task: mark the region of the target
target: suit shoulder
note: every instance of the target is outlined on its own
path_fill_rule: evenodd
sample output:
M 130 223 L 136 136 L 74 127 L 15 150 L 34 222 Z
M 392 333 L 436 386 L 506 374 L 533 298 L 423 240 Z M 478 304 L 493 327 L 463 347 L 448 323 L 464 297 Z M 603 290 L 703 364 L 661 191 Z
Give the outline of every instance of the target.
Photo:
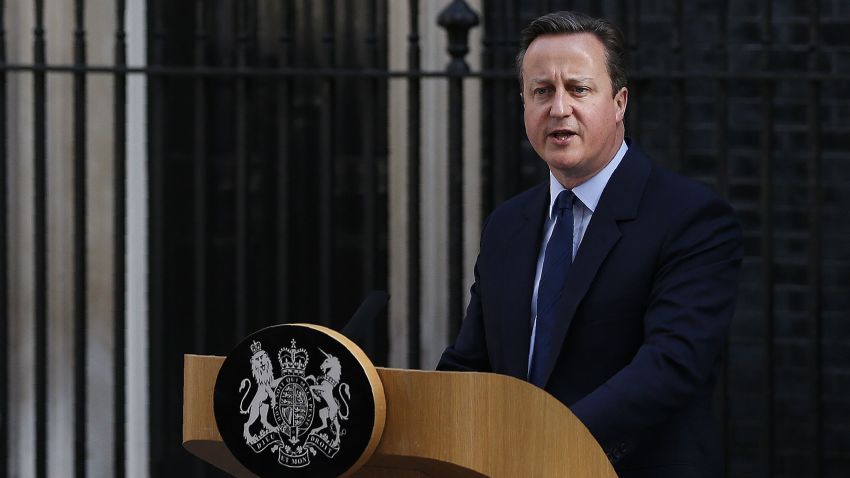
M 656 204 L 665 204 L 673 212 L 679 210 L 695 208 L 707 204 L 722 204 L 730 208 L 726 201 L 707 185 L 694 179 L 670 171 L 658 166 L 654 165 L 647 184 L 646 194 L 653 199 Z
M 692 237 L 690 243 L 698 243 L 708 238 L 717 239 L 724 237 L 735 243 L 740 243 L 742 239 L 742 230 L 736 213 L 729 203 L 708 186 L 696 180 L 671 172 L 656 166 L 648 181 L 643 208 L 645 218 L 649 216 L 654 228 L 663 233 L 667 241 L 678 241 L 685 245 L 688 241 L 682 242 L 682 237 Z
M 542 224 L 546 201 L 548 201 L 548 184 L 541 184 L 523 192 L 507 200 L 499 205 L 487 216 L 482 229 L 480 247 L 482 251 L 488 246 L 493 246 L 500 250 L 505 240 L 516 232 L 529 224 Z

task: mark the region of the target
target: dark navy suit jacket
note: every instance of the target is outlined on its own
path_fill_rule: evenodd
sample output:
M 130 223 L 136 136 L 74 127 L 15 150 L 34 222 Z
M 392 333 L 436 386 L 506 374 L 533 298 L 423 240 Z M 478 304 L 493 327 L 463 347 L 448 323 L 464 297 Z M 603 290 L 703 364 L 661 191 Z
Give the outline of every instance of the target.
M 545 389 L 570 408 L 602 445 L 621 476 L 682 477 L 711 477 L 722 474 L 722 454 L 712 407 L 714 376 L 734 308 L 742 250 L 742 232 L 731 207 L 704 186 L 655 166 L 633 142 L 605 188 L 580 245 L 556 309 L 561 319 L 554 340 L 563 346 L 544 362 L 548 380 Z M 445 350 L 437 369 L 494 372 L 526 380 L 531 330 L 531 302 L 535 271 L 549 199 L 548 182 L 504 202 L 488 217 L 483 230 L 467 314 L 455 343 Z

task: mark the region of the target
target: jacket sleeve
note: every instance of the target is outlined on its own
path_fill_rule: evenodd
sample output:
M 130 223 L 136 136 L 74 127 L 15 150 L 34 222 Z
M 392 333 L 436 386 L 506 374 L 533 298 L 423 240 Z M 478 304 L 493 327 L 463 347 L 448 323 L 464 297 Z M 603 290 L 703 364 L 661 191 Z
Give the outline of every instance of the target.
M 437 366 L 437 370 L 444 371 L 465 371 L 490 372 L 491 368 L 488 356 L 483 323 L 482 310 L 478 284 L 479 283 L 477 263 L 474 271 L 475 281 L 471 288 L 471 299 L 455 343 L 447 347 L 443 353 Z
M 664 422 L 711 384 L 714 369 L 719 359 L 734 309 L 737 292 L 737 278 L 743 254 L 741 229 L 731 208 L 718 198 L 712 198 L 690 209 L 671 222 L 660 249 L 644 319 L 644 340 L 631 362 L 598 388 L 574 404 L 571 409 L 602 445 L 614 463 L 640 442 L 641 433 Z
M 478 263 L 481 257 L 480 252 L 474 268 L 474 281 L 470 291 L 470 301 L 459 332 L 454 344 L 448 346 L 442 355 L 437 367 L 438 371 L 460 371 L 491 372 L 492 368 L 489 360 L 484 325 L 479 269 Z M 489 216 L 482 227 L 481 240 L 479 246 L 482 251 L 485 246 L 485 237 L 490 220 Z

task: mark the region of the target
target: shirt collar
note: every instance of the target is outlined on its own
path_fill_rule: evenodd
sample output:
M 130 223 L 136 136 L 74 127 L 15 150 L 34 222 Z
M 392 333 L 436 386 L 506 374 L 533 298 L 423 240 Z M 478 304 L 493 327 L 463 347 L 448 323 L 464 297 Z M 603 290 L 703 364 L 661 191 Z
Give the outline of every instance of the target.
M 618 166 L 628 150 L 625 139 L 612 159 L 605 167 L 585 182 L 572 189 L 573 192 L 583 205 L 593 213 L 597 206 L 602 193 L 611 176 Z M 552 210 L 555 201 L 559 193 L 566 189 L 561 185 L 550 171 L 549 177 L 550 195 L 549 217 L 551 218 Z

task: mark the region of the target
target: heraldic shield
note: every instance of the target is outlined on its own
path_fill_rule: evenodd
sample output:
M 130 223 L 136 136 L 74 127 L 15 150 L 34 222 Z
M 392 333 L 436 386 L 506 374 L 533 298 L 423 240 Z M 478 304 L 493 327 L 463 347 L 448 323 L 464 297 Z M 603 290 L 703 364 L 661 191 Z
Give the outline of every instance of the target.
M 245 467 L 260 476 L 339 476 L 353 471 L 367 461 L 383 430 L 385 407 L 383 389 L 374 367 L 365 355 L 354 343 L 335 331 L 311 324 L 288 324 L 265 328 L 247 337 L 226 358 L 217 377 L 214 394 L 214 412 L 219 431 L 227 447 Z

